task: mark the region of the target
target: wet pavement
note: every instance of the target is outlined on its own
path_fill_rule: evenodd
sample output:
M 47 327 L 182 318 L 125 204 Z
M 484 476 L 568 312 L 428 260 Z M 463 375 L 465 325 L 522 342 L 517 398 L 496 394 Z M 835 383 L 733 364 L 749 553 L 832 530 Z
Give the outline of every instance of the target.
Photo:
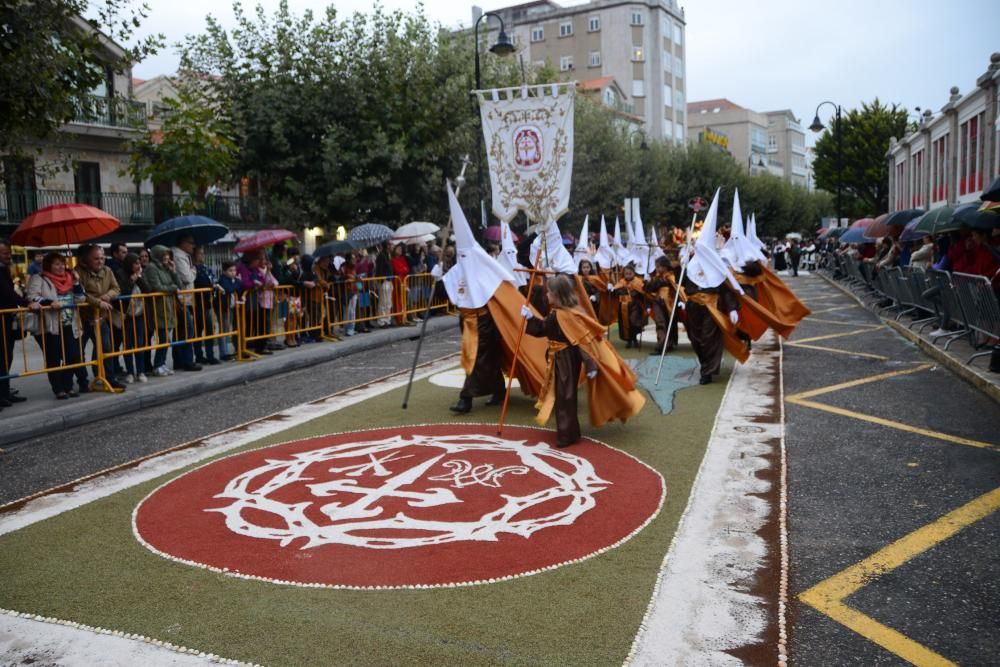
M 783 347 L 791 564 L 791 663 L 804 665 L 995 664 L 1000 644 L 1000 555 L 1000 492 L 1000 405 L 937 363 L 846 294 L 817 276 L 786 279 L 814 312 Z

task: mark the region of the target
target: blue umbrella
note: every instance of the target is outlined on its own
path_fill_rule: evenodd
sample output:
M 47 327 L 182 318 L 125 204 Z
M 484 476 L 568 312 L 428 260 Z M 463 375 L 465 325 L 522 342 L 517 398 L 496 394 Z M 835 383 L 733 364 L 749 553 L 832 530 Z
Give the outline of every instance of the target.
M 929 232 L 916 229 L 917 226 L 920 221 L 919 219 L 915 219 L 907 223 L 901 235 L 900 240 L 903 242 L 911 242 L 925 237 L 929 235 Z
M 865 228 L 850 228 L 839 239 L 842 244 L 856 244 L 875 243 L 875 239 L 870 239 L 864 236 Z
M 192 236 L 197 245 L 206 245 L 218 240 L 229 233 L 229 229 L 220 223 L 207 217 L 196 215 L 188 215 L 170 219 L 161 223 L 152 229 L 146 241 L 146 246 L 151 247 L 155 245 L 176 246 L 180 239 L 186 236 Z

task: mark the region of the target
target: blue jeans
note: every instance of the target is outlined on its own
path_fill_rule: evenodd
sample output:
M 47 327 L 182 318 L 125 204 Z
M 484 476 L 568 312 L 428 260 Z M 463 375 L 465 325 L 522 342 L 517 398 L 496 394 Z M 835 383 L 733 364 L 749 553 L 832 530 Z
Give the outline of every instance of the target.
M 174 343 L 172 349 L 173 364 L 175 369 L 194 364 L 194 352 L 192 344 L 182 342 L 195 335 L 192 308 L 186 305 L 181 312 L 178 312 L 178 319 L 183 315 L 184 321 L 178 321 L 174 331 Z

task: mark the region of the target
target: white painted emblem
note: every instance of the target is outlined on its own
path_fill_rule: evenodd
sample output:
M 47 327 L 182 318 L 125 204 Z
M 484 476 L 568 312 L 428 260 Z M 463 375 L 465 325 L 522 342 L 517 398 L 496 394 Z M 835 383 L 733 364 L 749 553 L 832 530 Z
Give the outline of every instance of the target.
M 274 460 L 236 476 L 216 498 L 233 500 L 228 506 L 205 510 L 224 514 L 227 528 L 237 534 L 260 539 L 278 540 L 282 547 L 302 538 L 301 550 L 330 543 L 377 549 L 398 549 L 464 541 L 496 541 L 502 532 L 527 538 L 543 528 L 571 524 L 596 505 L 595 495 L 612 483 L 598 477 L 590 461 L 542 443 L 533 444 L 478 434 L 462 435 L 412 435 L 335 445 L 293 455 L 290 459 Z M 484 492 L 489 505 L 477 518 L 470 518 L 468 509 L 454 507 L 465 503 L 463 492 L 476 492 L 476 508 L 483 507 Z M 407 508 L 390 516 L 385 510 L 386 502 Z M 532 511 L 544 505 L 544 512 Z
M 521 126 L 516 128 L 513 135 L 515 163 L 519 169 L 529 171 L 538 170 L 543 159 L 543 144 L 541 130 L 534 126 Z

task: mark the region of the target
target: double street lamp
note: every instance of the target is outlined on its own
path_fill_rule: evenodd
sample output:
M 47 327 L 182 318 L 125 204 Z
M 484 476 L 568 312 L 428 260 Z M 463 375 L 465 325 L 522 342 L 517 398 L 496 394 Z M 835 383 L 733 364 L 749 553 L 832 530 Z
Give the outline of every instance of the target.
M 500 22 L 500 30 L 496 42 L 489 49 L 490 53 L 503 57 L 514 54 L 515 48 L 505 31 L 502 17 L 493 12 L 484 12 L 476 21 L 474 27 L 475 53 L 475 80 L 476 90 L 482 90 L 479 39 L 478 32 L 480 23 L 485 19 L 492 16 Z M 480 115 L 479 150 L 479 158 L 477 162 L 477 186 L 480 197 L 480 208 L 481 224 L 485 227 L 484 212 L 484 196 L 483 173 L 484 143 L 481 117 Z
M 841 106 L 830 101 L 824 101 L 817 106 L 814 119 L 809 129 L 815 133 L 822 131 L 825 127 L 819 118 L 818 113 L 819 109 L 824 105 L 828 104 L 835 108 L 836 114 L 835 126 L 836 140 L 837 166 L 837 185 L 836 200 L 837 226 L 839 226 L 842 216 L 841 200 L 843 171 L 842 131 L 841 120 Z

